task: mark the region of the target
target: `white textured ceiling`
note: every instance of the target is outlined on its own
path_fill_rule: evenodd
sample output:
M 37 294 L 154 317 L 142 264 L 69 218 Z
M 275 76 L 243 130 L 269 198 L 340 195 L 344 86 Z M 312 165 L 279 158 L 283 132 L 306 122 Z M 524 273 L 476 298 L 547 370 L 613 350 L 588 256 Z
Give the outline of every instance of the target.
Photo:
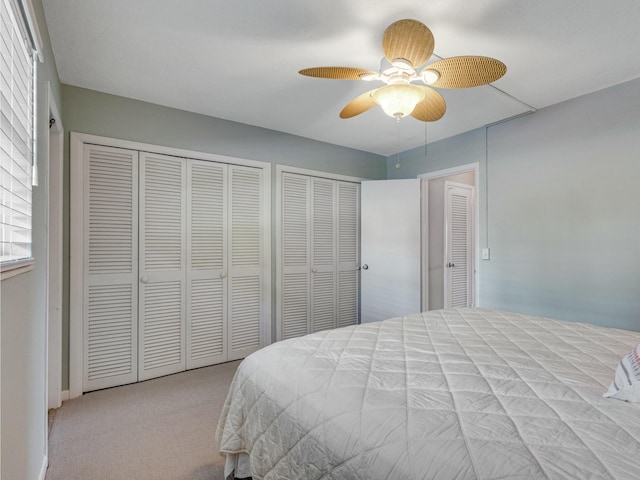
M 378 107 L 351 119 L 341 120 L 337 114 L 351 99 L 375 86 L 368 82 L 315 79 L 298 75 L 298 69 L 316 66 L 349 66 L 378 70 L 382 57 L 381 38 L 387 25 L 402 18 L 414 18 L 426 24 L 435 36 L 435 54 L 441 57 L 464 55 L 484 55 L 499 59 L 507 65 L 507 75 L 493 84 L 509 96 L 489 86 L 460 90 L 440 90 L 447 103 L 447 112 L 441 120 L 427 124 L 426 135 L 430 142 L 474 129 L 530 110 L 521 102 L 540 108 L 640 77 L 640 0 L 336 0 L 42 0 L 60 78 L 63 83 L 137 99 L 385 155 L 413 148 L 425 143 L 425 124 L 412 118 L 402 119 L 399 126 Z

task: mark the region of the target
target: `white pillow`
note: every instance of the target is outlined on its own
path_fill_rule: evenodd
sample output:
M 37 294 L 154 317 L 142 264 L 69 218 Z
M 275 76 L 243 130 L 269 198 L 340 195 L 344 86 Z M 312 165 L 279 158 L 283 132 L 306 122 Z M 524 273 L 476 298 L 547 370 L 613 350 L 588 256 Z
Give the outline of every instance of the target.
M 616 370 L 613 382 L 606 393 L 602 396 L 614 398 L 631 402 L 640 402 L 640 343 L 620 361 Z

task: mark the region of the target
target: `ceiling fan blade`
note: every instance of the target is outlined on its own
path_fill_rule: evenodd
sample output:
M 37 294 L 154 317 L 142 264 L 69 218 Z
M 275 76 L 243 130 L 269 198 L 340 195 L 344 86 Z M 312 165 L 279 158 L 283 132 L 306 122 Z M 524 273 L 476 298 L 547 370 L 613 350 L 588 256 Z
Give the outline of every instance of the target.
M 428 65 L 425 69 L 437 71 L 441 76 L 436 81 L 430 84 L 430 86 L 441 88 L 466 88 L 479 86 L 494 82 L 503 76 L 506 72 L 506 65 L 500 61 L 493 58 L 481 56 L 460 56 L 443 59 Z
M 346 67 L 337 67 L 334 66 L 330 67 L 319 67 L 307 68 L 299 71 L 300 74 L 311 77 L 332 79 L 347 80 L 360 80 L 362 75 L 377 75 L 377 73 L 372 71 L 358 68 Z
M 431 57 L 434 47 L 434 38 L 432 33 L 427 26 L 418 21 L 410 19 L 404 19 L 393 23 L 385 30 L 383 41 L 383 49 L 385 57 L 391 62 L 397 59 L 404 59 L 410 62 L 415 69 L 424 63 Z
M 411 114 L 411 116 L 419 120 L 427 122 L 428 121 L 436 121 L 440 119 L 446 111 L 446 104 L 444 98 L 436 91 L 428 87 L 421 87 L 425 89 L 425 99 L 418 103 Z
M 340 118 L 350 118 L 360 114 L 368 110 L 377 104 L 376 103 L 371 95 L 378 89 L 374 89 L 367 92 L 357 97 L 345 106 L 340 113 Z

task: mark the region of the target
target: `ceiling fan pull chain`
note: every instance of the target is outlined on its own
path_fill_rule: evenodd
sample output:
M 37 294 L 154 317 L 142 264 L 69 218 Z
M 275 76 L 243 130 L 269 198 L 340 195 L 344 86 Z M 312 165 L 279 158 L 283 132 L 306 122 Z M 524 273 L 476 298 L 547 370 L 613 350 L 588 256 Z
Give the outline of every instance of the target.
M 398 147 L 399 149 L 397 155 L 397 161 L 395 166 L 396 170 L 401 168 L 400 163 L 400 117 L 397 117 L 397 135 Z

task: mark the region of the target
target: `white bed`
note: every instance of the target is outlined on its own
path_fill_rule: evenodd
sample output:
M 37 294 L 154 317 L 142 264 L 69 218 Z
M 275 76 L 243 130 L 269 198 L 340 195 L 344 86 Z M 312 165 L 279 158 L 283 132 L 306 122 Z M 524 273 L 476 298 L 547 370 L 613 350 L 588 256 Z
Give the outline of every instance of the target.
M 242 362 L 232 382 L 216 434 L 219 450 L 227 456 L 225 475 L 258 479 L 438 479 L 561 478 L 570 479 L 607 478 L 640 480 L 640 405 L 602 397 L 612 379 L 620 359 L 640 342 L 640 333 L 482 309 L 458 309 L 423 313 L 381 322 L 321 332 L 296 339 L 278 342 L 251 355 Z

